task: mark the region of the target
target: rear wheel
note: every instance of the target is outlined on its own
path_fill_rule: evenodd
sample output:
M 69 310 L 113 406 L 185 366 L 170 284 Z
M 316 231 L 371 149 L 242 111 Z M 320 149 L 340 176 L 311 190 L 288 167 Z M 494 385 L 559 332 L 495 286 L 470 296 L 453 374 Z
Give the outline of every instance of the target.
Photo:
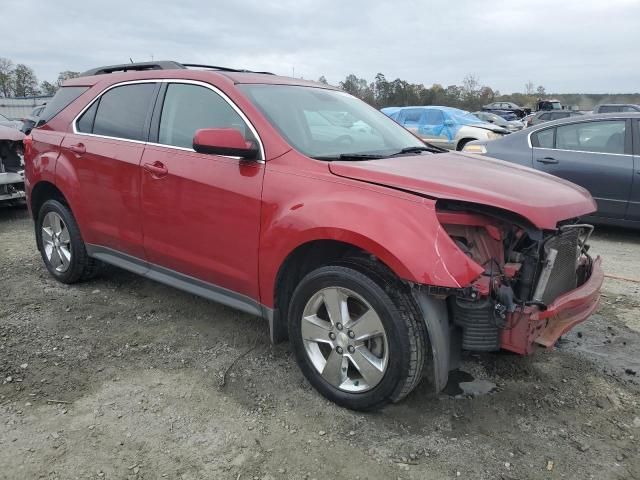
M 426 348 L 426 340 L 422 320 L 414 316 L 407 304 L 410 300 L 397 288 L 390 296 L 385 289 L 383 278 L 371 272 L 367 274 L 348 266 L 326 266 L 313 271 L 303 279 L 293 294 L 289 312 L 289 333 L 298 364 L 309 382 L 324 396 L 342 406 L 356 410 L 371 410 L 400 399 L 407 395 L 420 380 Z
M 71 212 L 67 206 L 56 200 L 47 200 L 41 207 L 36 224 L 36 240 L 44 262 L 51 275 L 61 282 L 68 284 L 93 277 L 97 271 L 98 263 L 87 255 L 86 249 L 76 222 Z

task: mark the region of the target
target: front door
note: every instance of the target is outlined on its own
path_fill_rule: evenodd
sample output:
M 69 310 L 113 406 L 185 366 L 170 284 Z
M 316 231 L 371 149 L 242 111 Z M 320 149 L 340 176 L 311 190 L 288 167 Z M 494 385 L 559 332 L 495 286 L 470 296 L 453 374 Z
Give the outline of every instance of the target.
M 183 83 L 170 83 L 161 91 L 159 116 L 152 127 L 152 140 L 143 153 L 141 176 L 144 245 L 148 262 L 177 272 L 257 300 L 258 250 L 261 198 L 264 165 L 263 161 L 248 161 L 222 156 L 198 153 L 192 149 L 192 141 L 195 131 L 202 128 L 237 128 L 249 139 L 256 140 L 254 133 L 234 107 L 214 89 L 207 86 Z
M 535 168 L 568 180 L 587 189 L 598 203 L 598 216 L 610 218 L 624 218 L 630 194 L 633 174 L 633 158 L 631 154 L 631 140 L 630 123 L 625 120 L 604 120 L 602 121 L 589 121 L 567 124 L 542 130 L 532 135 L 533 155 L 533 164 Z

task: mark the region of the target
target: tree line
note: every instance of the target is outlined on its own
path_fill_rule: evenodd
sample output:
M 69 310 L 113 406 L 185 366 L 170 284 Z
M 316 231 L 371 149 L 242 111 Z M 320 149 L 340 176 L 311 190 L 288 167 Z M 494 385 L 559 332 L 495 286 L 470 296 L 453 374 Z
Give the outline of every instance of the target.
M 64 81 L 70 78 L 75 78 L 79 76 L 79 72 L 71 71 L 66 71 L 60 72 L 57 79 L 53 82 L 45 81 L 39 82 L 33 69 L 26 65 L 21 63 L 15 64 L 9 58 L 0 57 L 0 97 L 19 97 L 43 95 L 53 95 Z
M 525 92 L 508 95 L 501 95 L 499 91 L 480 83 L 479 79 L 473 74 L 466 75 L 461 85 L 450 85 L 445 87 L 436 83 L 429 87 L 422 84 L 408 82 L 399 78 L 388 80 L 383 73 L 378 73 L 372 82 L 351 74 L 338 84 L 340 88 L 377 108 L 392 106 L 433 105 L 443 105 L 471 111 L 479 110 L 482 106 L 497 100 L 510 101 L 523 105 L 533 104 L 537 98 L 547 96 L 544 86 L 535 87 L 531 81 L 525 85 Z M 325 76 L 318 80 L 323 83 L 327 83 Z

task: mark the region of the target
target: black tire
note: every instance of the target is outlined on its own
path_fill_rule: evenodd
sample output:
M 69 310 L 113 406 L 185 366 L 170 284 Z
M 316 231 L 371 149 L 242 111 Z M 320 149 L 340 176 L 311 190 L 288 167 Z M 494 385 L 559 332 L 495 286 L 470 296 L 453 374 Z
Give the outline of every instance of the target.
M 356 260 L 351 263 L 347 261 L 338 265 L 321 267 L 305 276 L 293 293 L 289 310 L 289 336 L 299 367 L 311 385 L 325 397 L 339 405 L 353 410 L 368 411 L 377 409 L 391 402 L 397 402 L 410 393 L 421 380 L 425 356 L 428 350 L 426 333 L 423 320 L 417 313 L 417 309 L 406 287 L 393 276 L 385 273 L 383 269 L 378 269 Z M 388 359 L 386 371 L 378 384 L 367 391 L 355 393 L 345 391 L 335 387 L 325 379 L 313 365 L 307 354 L 302 337 L 302 316 L 308 301 L 320 290 L 332 287 L 345 288 L 355 292 L 368 302 L 378 315 L 384 327 L 388 345 Z
M 456 149 L 457 151 L 461 151 L 467 143 L 477 140 L 478 139 L 470 138 L 466 138 L 468 139 L 464 139 L 459 142 Z
M 99 262 L 89 257 L 87 252 L 76 221 L 70 209 L 64 204 L 56 200 L 48 200 L 41 206 L 36 223 L 36 239 L 37 245 L 47 269 L 54 278 L 62 283 L 69 284 L 92 278 L 97 274 L 99 267 Z M 57 270 L 48 258 L 45 250 L 42 232 L 44 219 L 49 212 L 54 212 L 61 218 L 64 223 L 64 227 L 68 230 L 71 256 L 68 268 L 62 272 Z

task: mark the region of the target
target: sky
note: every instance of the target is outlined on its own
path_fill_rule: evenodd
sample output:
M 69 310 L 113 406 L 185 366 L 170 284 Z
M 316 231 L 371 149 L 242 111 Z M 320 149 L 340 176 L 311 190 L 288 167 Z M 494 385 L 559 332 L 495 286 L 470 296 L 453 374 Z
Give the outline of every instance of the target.
M 314 80 L 323 75 L 334 85 L 351 73 L 370 80 L 380 71 L 390 80 L 398 78 L 414 83 L 450 85 L 461 84 L 466 74 L 473 74 L 483 84 L 505 93 L 523 91 L 528 80 L 552 93 L 634 93 L 640 91 L 640 72 L 637 67 L 640 40 L 640 0 L 469 0 L 441 1 L 281 0 L 236 0 L 224 2 L 213 0 L 1 0 L 2 18 L 11 19 L 0 28 L 0 56 L 31 66 L 40 80 L 54 81 L 61 70 L 83 71 L 93 67 L 134 61 L 169 60 L 262 70 Z

